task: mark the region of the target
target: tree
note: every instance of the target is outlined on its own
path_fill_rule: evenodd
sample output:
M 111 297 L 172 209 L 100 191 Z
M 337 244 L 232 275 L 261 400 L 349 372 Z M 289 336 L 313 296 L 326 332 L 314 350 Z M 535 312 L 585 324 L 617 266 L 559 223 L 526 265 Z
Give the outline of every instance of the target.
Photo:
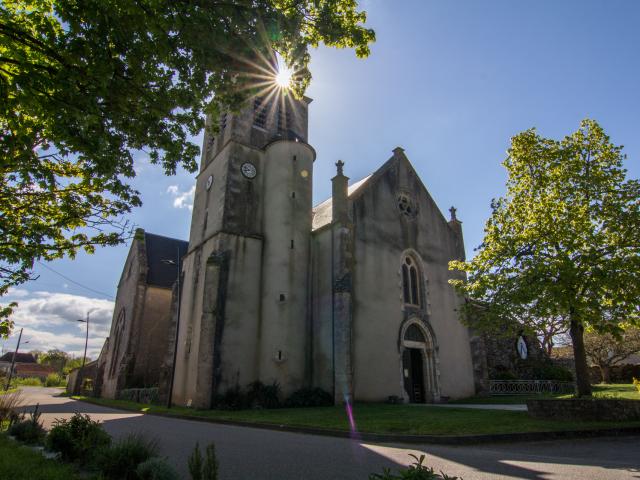
M 621 331 L 620 323 L 638 324 L 640 291 L 640 185 L 637 180 L 627 179 L 623 163 L 622 147 L 613 145 L 600 126 L 594 120 L 584 120 L 577 131 L 561 140 L 543 138 L 532 128 L 513 137 L 504 165 L 508 172 L 506 196 L 492 202 L 492 214 L 485 226 L 485 237 L 474 258 L 469 262 L 452 261 L 450 268 L 466 272 L 467 278 L 450 281 L 463 294 L 485 305 L 481 310 L 473 308 L 470 300 L 462 310 L 466 320 L 480 328 L 493 328 L 512 319 L 563 318 L 572 339 L 578 394 L 582 396 L 591 393 L 583 334 L 587 326 L 601 333 Z
M 632 355 L 640 352 L 640 329 L 631 327 L 626 329 L 621 335 L 614 335 L 610 333 L 599 334 L 593 331 L 587 331 L 584 338 L 587 357 L 590 361 L 600 369 L 602 381 L 604 383 L 610 383 L 610 371 L 612 366 L 620 363 Z
M 63 351 L 56 349 L 52 349 L 38 356 L 38 363 L 51 366 L 59 373 L 62 374 L 67 363 L 70 359 L 70 355 Z
M 81 249 L 91 253 L 95 247 L 120 243 L 132 233 L 123 216 L 142 202 L 127 180 L 135 176 L 134 152 L 141 151 L 171 175 L 181 166 L 193 173 L 200 148 L 188 139 L 205 127 L 205 113 L 215 117 L 223 108 L 235 109 L 253 95 L 266 93 L 275 86 L 274 52 L 278 52 L 294 71 L 291 93 L 301 97 L 311 78 L 309 48 L 320 45 L 354 48 L 359 57 L 367 56 L 375 33 L 363 26 L 367 14 L 357 10 L 356 0 L 171 0 L 6 0 L 0 3 L 0 187 L 0 297 L 12 286 L 30 280 L 34 262 L 75 255 Z M 15 304 L 0 308 L 0 318 L 7 318 Z M 9 323 L 0 323 L 0 332 L 7 334 Z

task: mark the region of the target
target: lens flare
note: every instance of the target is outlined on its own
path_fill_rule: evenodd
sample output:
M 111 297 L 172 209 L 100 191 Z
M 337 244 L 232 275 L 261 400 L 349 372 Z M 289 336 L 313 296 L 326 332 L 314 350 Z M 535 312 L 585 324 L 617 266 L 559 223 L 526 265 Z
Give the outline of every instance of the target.
M 291 81 L 292 73 L 290 69 L 284 65 L 280 65 L 279 70 L 275 78 L 276 83 L 279 87 L 284 88 L 289 88 Z

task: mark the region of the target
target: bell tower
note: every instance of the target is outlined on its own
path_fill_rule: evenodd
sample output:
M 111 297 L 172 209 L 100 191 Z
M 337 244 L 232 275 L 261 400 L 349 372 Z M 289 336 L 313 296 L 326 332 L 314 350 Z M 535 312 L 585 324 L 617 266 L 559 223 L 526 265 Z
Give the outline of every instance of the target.
M 315 151 L 307 142 L 308 110 L 311 99 L 296 100 L 282 90 L 275 89 L 270 95 L 252 98 L 243 109 L 236 113 L 226 112 L 216 119 L 207 120 L 219 122 L 219 132 L 215 135 L 205 132 L 200 170 L 197 176 L 188 254 L 183 259 L 183 288 L 181 294 L 173 402 L 208 409 L 215 404 L 216 397 L 235 387 L 242 389 L 255 380 L 268 384 L 278 381 L 285 395 L 301 387 L 305 383 L 308 293 L 308 277 L 312 207 L 312 182 Z

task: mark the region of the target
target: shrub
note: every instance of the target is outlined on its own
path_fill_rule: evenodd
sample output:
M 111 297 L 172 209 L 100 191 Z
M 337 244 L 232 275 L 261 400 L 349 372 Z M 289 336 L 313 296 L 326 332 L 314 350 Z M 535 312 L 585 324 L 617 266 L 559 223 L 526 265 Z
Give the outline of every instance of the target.
M 41 443 L 47 433 L 44 429 L 40 420 L 39 403 L 33 411 L 29 413 L 29 418 L 25 418 L 24 414 L 23 414 L 14 420 L 8 430 L 10 434 L 20 441 L 29 444 L 36 444 Z
M 65 461 L 77 461 L 84 464 L 89 463 L 94 460 L 97 453 L 110 445 L 111 439 L 99 422 L 93 420 L 87 415 L 77 413 L 68 420 L 62 419 L 56 420 L 53 427 L 46 439 L 46 445 L 49 450 L 57 452 L 60 458 Z
M 498 372 L 493 376 L 492 380 L 497 380 L 506 381 L 517 380 L 518 378 L 519 377 L 512 372 L 510 371 L 500 371 L 502 372 Z
M 27 386 L 43 386 L 42 382 L 40 378 L 34 377 L 28 377 L 26 378 L 17 378 L 16 381 L 16 385 Z
M 215 452 L 215 443 L 210 443 L 206 449 L 204 462 L 197 442 L 194 450 L 188 460 L 188 466 L 190 474 L 192 480 L 218 480 L 218 464 Z
M 280 405 L 280 385 L 276 382 L 274 382 L 270 385 L 266 385 L 259 381 L 254 381 L 248 385 L 247 400 L 248 405 L 253 408 L 278 408 Z
M 149 440 L 139 434 L 131 434 L 118 441 L 102 452 L 98 459 L 97 464 L 105 479 L 122 480 L 138 480 L 137 468 L 140 464 L 154 457 L 157 457 L 158 451 L 157 441 Z
M 391 473 L 390 469 L 386 468 L 383 470 L 383 474 L 372 474 L 369 476 L 369 480 L 463 480 L 458 477 L 449 476 L 442 472 L 438 474 L 430 467 L 423 465 L 425 455 L 421 455 L 418 459 L 417 455 L 410 454 L 416 461 L 406 469 L 400 470 L 397 475 Z
M 639 393 L 640 393 L 640 380 L 634 377 L 633 378 L 633 384 L 636 388 Z
M 66 383 L 63 377 L 59 374 L 55 373 L 50 373 L 47 377 L 45 381 L 45 386 L 48 387 L 53 387 L 64 386 L 67 384 Z
M 306 387 L 308 388 L 303 388 L 296 391 L 286 400 L 285 405 L 288 407 L 306 407 L 329 406 L 333 405 L 333 398 L 331 394 L 319 388 L 314 388 Z
M 573 381 L 573 374 L 567 369 L 561 366 L 560 366 L 547 363 L 538 365 L 533 369 L 533 373 L 534 379 L 539 380 L 545 380 L 564 381 L 568 382 Z
M 238 410 L 248 408 L 248 399 L 238 386 L 236 386 L 227 390 L 223 395 L 217 395 L 214 401 L 215 408 L 226 410 Z
M 137 475 L 140 480 L 179 480 L 179 476 L 175 469 L 163 459 L 157 457 L 153 457 L 141 463 L 136 470 Z
M 14 392 L 0 395 L 0 431 L 4 428 L 5 423 L 9 422 L 11 418 L 17 415 L 17 409 L 22 405 L 21 391 Z

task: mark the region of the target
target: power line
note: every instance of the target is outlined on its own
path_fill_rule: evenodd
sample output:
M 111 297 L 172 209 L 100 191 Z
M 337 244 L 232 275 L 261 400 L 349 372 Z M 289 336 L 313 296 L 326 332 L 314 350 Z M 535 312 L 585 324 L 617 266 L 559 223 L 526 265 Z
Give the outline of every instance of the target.
M 115 299 L 112 295 L 104 293 L 86 286 L 78 282 L 77 282 L 61 273 L 48 266 L 44 262 L 38 261 L 39 264 L 50 271 L 58 275 L 68 281 L 80 287 L 92 292 L 100 295 L 105 296 L 115 301 Z

